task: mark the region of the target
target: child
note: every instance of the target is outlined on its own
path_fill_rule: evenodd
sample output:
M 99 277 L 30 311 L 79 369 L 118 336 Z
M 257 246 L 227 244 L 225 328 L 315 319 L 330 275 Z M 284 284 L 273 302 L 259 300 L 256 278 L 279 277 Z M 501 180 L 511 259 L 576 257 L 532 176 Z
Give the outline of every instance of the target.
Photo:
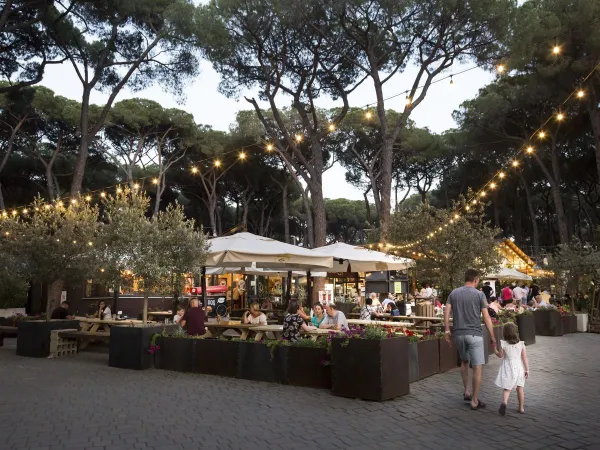
M 503 416 L 506 414 L 506 409 L 510 393 L 516 386 L 519 404 L 519 413 L 524 414 L 524 385 L 529 373 L 528 361 L 524 342 L 519 340 L 518 329 L 514 323 L 508 323 L 504 325 L 500 351 L 496 347 L 494 350 L 496 355 L 503 360 L 495 381 L 496 385 L 503 389 L 502 402 L 498 412 Z
M 178 324 L 185 312 L 185 308 L 183 306 L 179 306 L 177 310 L 177 314 L 174 317 L 174 323 Z

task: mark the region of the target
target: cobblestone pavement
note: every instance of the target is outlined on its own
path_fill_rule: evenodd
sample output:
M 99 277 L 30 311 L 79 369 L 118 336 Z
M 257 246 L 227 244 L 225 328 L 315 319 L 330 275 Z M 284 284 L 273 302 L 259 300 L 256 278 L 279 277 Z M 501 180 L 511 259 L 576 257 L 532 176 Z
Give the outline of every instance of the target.
M 377 403 L 334 397 L 327 391 L 157 370 L 138 372 L 108 368 L 106 354 L 87 352 L 68 359 L 30 359 L 15 356 L 13 339 L 0 349 L 0 450 L 30 449 L 67 450 L 170 449 L 405 449 L 485 448 L 552 449 L 600 449 L 600 334 L 575 334 L 559 338 L 539 337 L 536 345 L 529 347 L 531 377 L 526 386 L 526 415 L 516 414 L 516 396 L 512 397 L 507 417 L 499 416 L 500 391 L 492 384 L 499 364 L 496 358 L 484 369 L 484 383 L 481 398 L 489 407 L 483 411 L 471 411 L 462 400 L 459 369 L 411 384 L 411 395 L 392 401 Z

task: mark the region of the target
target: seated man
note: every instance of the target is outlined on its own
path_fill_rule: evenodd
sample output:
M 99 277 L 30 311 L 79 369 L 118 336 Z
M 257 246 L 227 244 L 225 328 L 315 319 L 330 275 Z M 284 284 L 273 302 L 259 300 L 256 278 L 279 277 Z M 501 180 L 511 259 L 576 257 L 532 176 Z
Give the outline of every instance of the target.
M 200 336 L 205 334 L 205 313 L 203 309 L 199 307 L 199 303 L 197 298 L 192 298 L 189 303 L 189 307 L 180 320 L 179 323 L 183 328 L 187 330 L 187 334 L 191 336 Z
M 337 330 L 348 329 L 348 324 L 347 320 L 345 316 L 342 312 L 337 310 L 337 308 L 335 304 L 332 303 L 327 305 L 326 310 L 326 317 L 318 328 L 325 329 L 333 329 Z
M 54 309 L 51 314 L 50 319 L 63 319 L 61 320 L 68 319 L 73 319 L 73 316 L 72 316 L 68 314 L 69 304 L 67 301 L 63 301 L 60 306 Z
M 372 305 L 373 301 L 370 297 L 365 300 L 366 305 L 362 308 L 360 310 L 360 320 L 371 320 L 372 316 L 372 315 L 375 311 L 375 309 Z

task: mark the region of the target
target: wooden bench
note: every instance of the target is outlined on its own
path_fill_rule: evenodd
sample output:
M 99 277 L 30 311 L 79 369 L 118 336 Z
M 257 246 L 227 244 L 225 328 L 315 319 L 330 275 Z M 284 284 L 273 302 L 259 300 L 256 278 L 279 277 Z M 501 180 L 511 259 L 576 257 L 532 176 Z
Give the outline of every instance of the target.
M 4 337 L 16 337 L 18 328 L 13 326 L 0 326 L 0 348 L 1 346 L 2 348 L 3 344 Z
M 61 338 L 73 339 L 77 339 L 77 349 L 84 348 L 92 341 L 103 341 L 108 342 L 110 339 L 110 333 L 104 332 L 75 331 L 69 330 L 67 331 L 62 331 L 58 333 Z M 80 345 L 84 342 L 84 346 Z

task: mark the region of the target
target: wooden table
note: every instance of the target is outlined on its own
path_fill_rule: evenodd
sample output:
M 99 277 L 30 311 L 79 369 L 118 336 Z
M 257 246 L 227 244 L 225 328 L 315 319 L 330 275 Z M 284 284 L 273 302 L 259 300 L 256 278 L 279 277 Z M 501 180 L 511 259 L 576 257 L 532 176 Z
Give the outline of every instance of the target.
M 240 340 L 247 340 L 250 328 L 256 326 L 251 324 L 237 323 L 228 323 L 220 322 L 222 323 L 212 322 L 205 322 L 205 327 L 212 338 L 217 338 L 221 335 L 227 330 L 232 330 L 241 333 Z
M 388 321 L 368 320 L 352 319 L 348 319 L 347 321 L 349 325 L 375 325 L 379 326 L 398 327 L 408 327 L 412 326 L 412 322 L 392 322 Z
M 105 320 L 94 318 L 76 317 L 73 319 L 80 322 L 81 331 L 91 333 L 103 333 L 110 334 L 110 327 L 115 326 L 133 326 L 136 324 L 142 324 L 144 321 L 131 319 L 123 320 Z M 89 342 L 83 342 L 79 349 L 83 349 L 89 345 Z
M 168 318 L 172 318 L 174 314 L 172 312 L 166 311 L 154 311 L 150 312 L 150 310 L 147 315 L 149 319 L 150 317 L 159 318 L 164 318 L 162 319 Z

